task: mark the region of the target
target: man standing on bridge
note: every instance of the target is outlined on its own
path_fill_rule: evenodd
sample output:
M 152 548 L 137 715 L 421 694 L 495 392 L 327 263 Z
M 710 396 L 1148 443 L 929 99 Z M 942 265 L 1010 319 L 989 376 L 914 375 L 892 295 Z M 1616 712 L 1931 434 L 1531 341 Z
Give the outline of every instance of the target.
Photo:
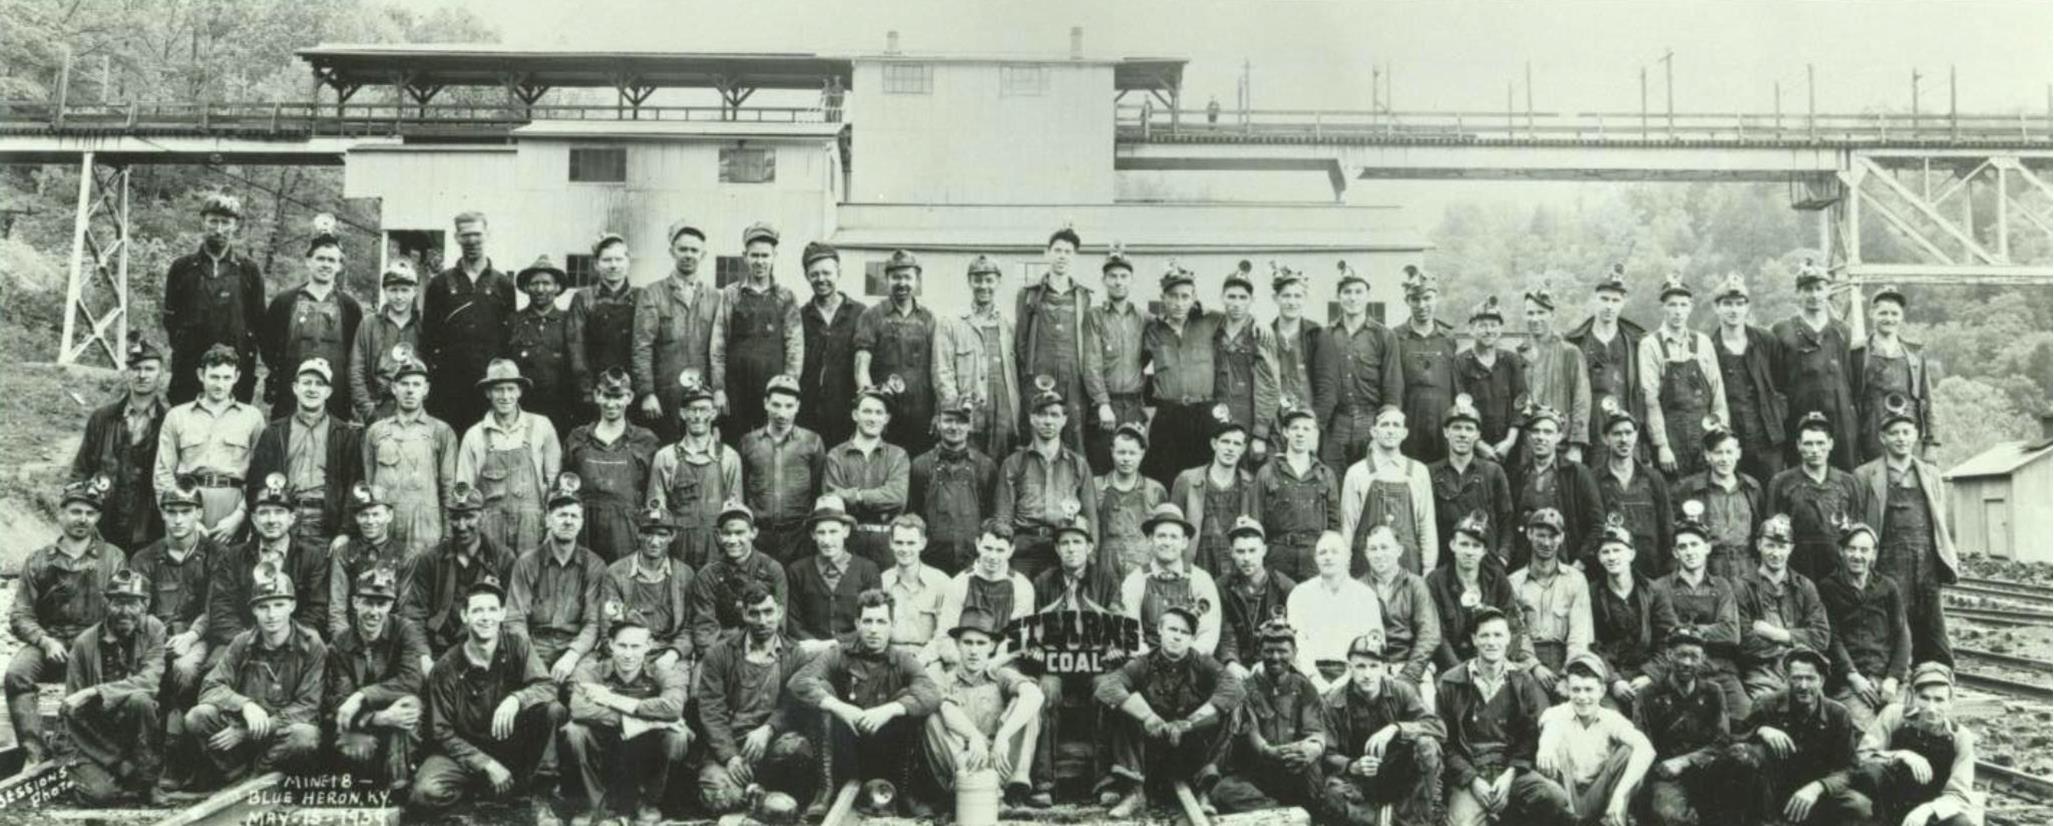
M 481 394 L 462 391 L 478 382 L 489 362 L 503 354 L 507 323 L 515 311 L 515 286 L 511 277 L 495 268 L 485 252 L 487 221 L 483 213 L 468 211 L 456 216 L 453 223 L 461 258 L 430 281 L 424 294 L 421 336 L 425 362 L 434 368 L 430 383 L 445 390 L 434 396 L 430 414 L 462 434 L 483 417 L 488 407 Z
M 207 194 L 201 207 L 202 243 L 197 251 L 174 260 L 167 271 L 161 317 L 173 353 L 168 403 L 175 406 L 192 400 L 202 392 L 198 376 L 203 355 L 218 345 L 226 345 L 235 356 L 238 375 L 233 391 L 236 399 L 247 404 L 253 397 L 258 349 L 258 326 L 263 316 L 265 295 L 260 265 L 229 245 L 241 222 L 241 200 L 225 193 Z

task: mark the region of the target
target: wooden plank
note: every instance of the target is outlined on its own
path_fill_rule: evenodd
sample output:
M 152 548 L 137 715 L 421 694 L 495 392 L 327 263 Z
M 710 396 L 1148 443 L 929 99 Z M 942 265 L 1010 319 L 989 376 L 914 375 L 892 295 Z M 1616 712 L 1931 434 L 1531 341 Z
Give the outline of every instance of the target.
M 860 782 L 852 779 L 845 782 L 838 792 L 830 808 L 819 826 L 840 826 L 851 814 L 857 796 L 860 790 Z M 859 817 L 849 823 L 860 822 Z
M 1211 826 L 1210 820 L 1201 807 L 1187 781 L 1179 780 L 1174 783 L 1175 795 L 1189 826 Z
M 276 789 L 285 778 L 282 772 L 269 772 L 249 779 L 215 793 L 203 801 L 157 822 L 155 826 L 193 826 L 217 817 L 230 816 L 233 811 L 247 806 L 249 800 L 253 795 Z

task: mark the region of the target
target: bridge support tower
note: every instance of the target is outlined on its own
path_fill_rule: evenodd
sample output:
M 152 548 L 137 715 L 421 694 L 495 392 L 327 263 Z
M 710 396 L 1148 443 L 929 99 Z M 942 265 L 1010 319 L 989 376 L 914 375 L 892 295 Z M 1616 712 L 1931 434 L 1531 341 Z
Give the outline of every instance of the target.
M 130 237 L 130 167 L 124 164 L 103 167 L 96 164 L 94 152 L 85 152 L 80 163 L 77 209 L 67 288 L 62 345 L 57 359 L 60 364 L 99 361 L 103 356 L 116 370 L 124 367 L 128 341 L 128 252 Z

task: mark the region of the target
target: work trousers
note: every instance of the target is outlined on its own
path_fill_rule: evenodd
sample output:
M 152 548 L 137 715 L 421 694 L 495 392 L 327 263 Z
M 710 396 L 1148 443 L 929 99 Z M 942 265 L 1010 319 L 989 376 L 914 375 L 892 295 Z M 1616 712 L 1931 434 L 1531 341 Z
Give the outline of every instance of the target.
M 112 702 L 97 696 L 77 709 L 63 713 L 63 721 L 78 759 L 67 769 L 83 800 L 98 806 L 127 793 L 142 793 L 154 785 L 161 767 L 161 727 L 157 698 L 137 691 Z
M 754 784 L 769 792 L 780 792 L 790 795 L 796 801 L 810 801 L 817 790 L 821 776 L 814 746 L 808 738 L 797 732 L 784 732 L 772 740 L 760 758 L 748 764 L 751 774 L 747 781 L 739 781 L 728 773 L 727 767 L 712 760 L 711 754 L 698 771 L 698 788 L 701 804 L 709 814 L 722 815 L 741 811 L 748 806 L 747 787 Z
M 922 730 L 922 739 L 924 763 L 935 790 L 953 791 L 957 775 L 965 770 L 967 756 L 964 740 L 949 729 L 940 713 L 927 717 Z M 1030 786 L 1032 769 L 1041 727 L 1038 708 L 1029 718 L 1026 724 L 1003 742 L 991 744 L 991 757 L 996 758 L 1003 756 L 1010 766 L 1010 772 L 999 779 L 1006 786 Z
M 1389 741 L 1375 774 L 1367 777 L 1350 774 L 1345 763 L 1326 782 L 1325 793 L 1328 797 L 1332 820 L 1352 826 L 1373 826 L 1379 822 L 1381 809 L 1392 808 L 1395 821 L 1401 823 L 1438 823 L 1433 814 L 1441 801 L 1440 791 L 1443 768 L 1441 741 L 1435 738 L 1405 736 Z M 1346 759 L 1334 755 L 1328 762 Z
M 1445 822 L 1450 826 L 1484 826 L 1488 823 L 1519 824 L 1523 826 L 1568 826 L 1576 821 L 1568 793 L 1555 781 L 1530 769 L 1515 768 L 1507 790 L 1507 802 L 1500 817 L 1491 818 L 1487 810 L 1467 786 L 1449 786 Z M 1478 776 L 1488 782 L 1495 782 L 1504 768 L 1493 767 L 1486 771 L 1480 770 Z
M 471 741 L 473 745 L 506 768 L 512 774 L 512 784 L 504 794 L 495 793 L 485 773 L 461 763 L 439 752 L 431 754 L 424 760 L 415 775 L 410 804 L 421 812 L 445 811 L 470 797 L 515 797 L 527 790 L 554 731 L 562 725 L 564 710 L 560 704 L 544 702 L 524 708 L 516 717 L 512 734 L 505 740 Z
M 270 732 L 264 737 L 245 736 L 243 742 L 227 750 L 216 749 L 207 741 L 225 728 L 243 726 L 242 715 L 228 713 L 211 704 L 201 703 L 184 714 L 187 735 L 225 780 L 236 780 L 251 772 L 259 774 L 274 771 L 298 771 L 306 768 L 318 751 L 320 740 L 320 731 L 312 723 L 291 723 L 275 720 Z
M 1195 794 L 1206 794 L 1219 779 L 1221 763 L 1231 742 L 1231 727 L 1216 717 L 1185 732 L 1177 744 L 1148 736 L 1141 723 L 1123 713 L 1106 715 L 1105 720 L 1111 724 L 1113 763 L 1109 779 L 1169 789 L 1174 782 L 1188 782 Z
M 334 732 L 336 760 L 340 767 L 357 777 L 373 779 L 385 788 L 394 788 L 409 783 L 412 775 L 411 758 L 421 750 L 421 729 L 425 728 L 425 714 L 418 725 L 410 729 L 368 726 L 354 730 Z M 407 695 L 386 704 L 365 710 L 380 711 L 404 704 L 420 709 L 421 701 L 415 696 Z
M 25 645 L 16 650 L 10 659 L 3 682 L 10 720 L 18 743 L 36 760 L 46 755 L 42 721 L 38 701 L 38 686 L 44 683 L 61 683 L 66 673 L 66 664 L 47 658 L 41 646 Z M 70 639 L 68 634 L 57 639 Z
M 1728 788 L 1743 813 L 1743 822 L 1781 822 L 1783 810 L 1792 794 L 1824 772 L 1815 755 L 1795 754 L 1788 757 L 1778 757 L 1764 745 L 1750 742 L 1735 745 L 1729 752 L 1737 763 L 1736 774 L 1746 780 L 1742 786 Z M 1870 798 L 1850 785 L 1838 793 L 1828 792 L 1820 794 L 1804 826 L 1848 826 L 1869 822 L 1873 808 Z
M 688 729 L 649 729 L 631 738 L 623 738 L 621 727 L 574 722 L 565 723 L 559 730 L 559 753 L 574 765 L 563 772 L 565 790 L 578 789 L 592 812 L 605 811 L 620 815 L 633 815 L 640 807 L 659 808 L 665 801 L 672 773 L 682 767 L 692 740 Z

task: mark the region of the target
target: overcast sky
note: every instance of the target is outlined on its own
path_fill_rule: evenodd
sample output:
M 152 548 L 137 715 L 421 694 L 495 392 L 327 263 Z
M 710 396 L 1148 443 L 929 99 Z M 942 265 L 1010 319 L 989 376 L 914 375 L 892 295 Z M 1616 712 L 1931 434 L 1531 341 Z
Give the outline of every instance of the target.
M 441 0 L 467 7 L 498 25 L 509 46 L 675 51 L 879 52 L 894 29 L 905 52 L 1068 54 L 1070 26 L 1082 26 L 1087 55 L 1186 58 L 1185 107 L 1199 109 L 1212 95 L 1231 108 L 1244 59 L 1251 67 L 1256 109 L 1369 109 L 1372 70 L 1388 66 L 1393 104 L 1401 110 L 1503 112 L 1509 83 L 1523 109 L 1529 63 L 1536 112 L 1636 112 L 1640 106 L 1640 71 L 1648 68 L 1651 108 L 1664 109 L 1662 55 L 1672 50 L 1677 112 L 1772 112 L 1779 82 L 1786 114 L 1805 111 L 1806 63 L 1814 64 L 1820 114 L 1909 110 L 1913 69 L 1923 72 L 1920 111 L 1945 112 L 1950 64 L 1957 70 L 1960 111 L 2046 114 L 2054 62 L 2054 5 L 2040 0 L 1786 0 L 1782 2 L 1464 2 L 1258 0 L 1251 2 L 896 0 L 730 2 L 505 0 Z M 1446 204 L 1459 201 L 1562 202 L 1614 192 L 1615 183 L 1356 182 L 1355 203 L 1404 203 L 1429 228 Z M 1289 198 L 1322 197 L 1324 179 L 1316 175 L 1282 189 Z M 777 105 L 768 92 L 753 102 Z
M 1152 2 L 1141 0 L 1006 2 L 987 0 L 865 2 L 562 2 L 558 0 L 443 0 L 464 5 L 500 26 L 507 44 L 660 50 L 879 51 L 889 30 L 898 29 L 905 51 L 1067 53 L 1069 27 L 1084 26 L 1086 52 L 1095 56 L 1187 57 L 1186 99 L 1201 107 L 1208 93 L 1230 106 L 1243 59 L 1251 62 L 1258 108 L 1368 108 L 1371 68 L 1389 64 L 1398 109 L 1503 111 L 1507 81 L 1514 81 L 1523 107 L 1525 66 L 1531 61 L 1537 110 L 1630 111 L 1639 108 L 1639 69 L 1649 67 L 1655 107 L 1661 106 L 1661 56 L 1673 49 L 1678 111 L 1771 111 L 1774 83 L 1782 81 L 1786 111 L 1802 111 L 1806 62 L 1815 63 L 1821 112 L 1909 108 L 1911 71 L 1925 72 L 1922 110 L 1945 110 L 1948 65 L 1958 68 L 1962 110 L 2045 112 L 2054 53 L 2054 5 L 2040 0 L 1990 2 L 1943 0 L 1775 2 L 1298 2 Z

